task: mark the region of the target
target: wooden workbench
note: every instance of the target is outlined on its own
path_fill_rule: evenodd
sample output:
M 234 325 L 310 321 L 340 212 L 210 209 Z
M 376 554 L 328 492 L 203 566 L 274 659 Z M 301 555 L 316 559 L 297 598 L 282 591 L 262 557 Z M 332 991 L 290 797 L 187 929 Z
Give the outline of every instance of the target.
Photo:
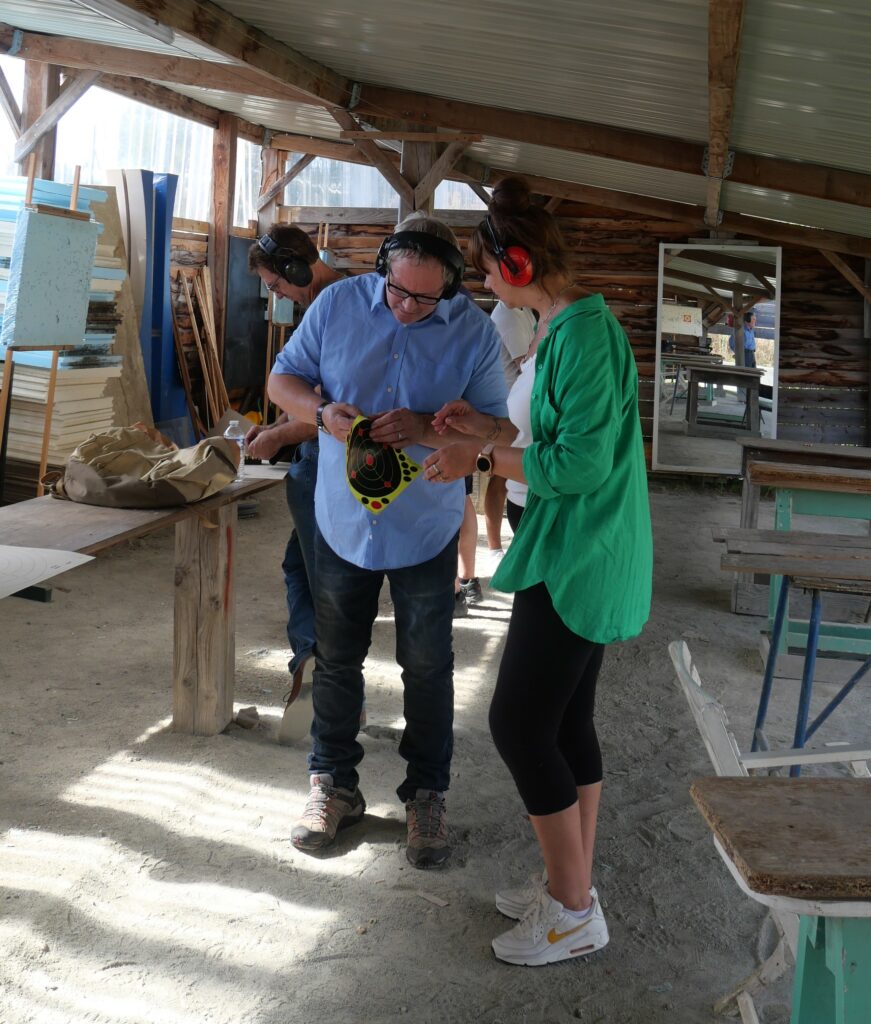
M 173 730 L 196 735 L 213 735 L 223 730 L 232 719 L 235 659 L 235 549 L 237 501 L 276 484 L 278 479 L 253 479 L 231 484 L 215 496 L 193 504 L 175 508 L 149 511 L 104 508 L 56 499 L 46 496 L 0 508 L 0 535 L 4 544 L 72 551 L 96 555 L 124 541 L 135 539 L 169 526 L 175 525 L 173 704 Z
M 687 371 L 686 433 L 691 436 L 704 436 L 726 438 L 734 438 L 738 432 L 758 437 L 760 430 L 759 386 L 765 371 L 755 368 L 724 365 L 720 366 L 690 366 Z M 733 386 L 745 392 L 745 412 L 743 418 L 734 422 L 711 415 L 700 414 L 698 406 L 699 385 L 710 382 L 721 386 Z

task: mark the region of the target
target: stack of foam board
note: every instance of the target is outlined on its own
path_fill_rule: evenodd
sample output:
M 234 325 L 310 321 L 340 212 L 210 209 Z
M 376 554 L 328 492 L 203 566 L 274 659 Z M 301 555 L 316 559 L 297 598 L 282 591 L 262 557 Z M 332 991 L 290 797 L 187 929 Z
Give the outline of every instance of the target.
M 81 297 L 86 307 L 83 327 L 74 328 L 75 335 L 61 339 L 75 347 L 60 354 L 48 452 L 48 465 L 61 466 L 75 447 L 93 433 L 116 424 L 112 399 L 106 392 L 108 382 L 120 378 L 122 357 L 111 352 L 121 320 L 117 300 L 127 276 L 123 261 L 117 257 L 113 247 L 102 245 L 98 236 L 89 279 L 86 271 Z M 7 482 L 13 485 L 13 494 L 7 487 L 5 499 L 33 496 L 36 474 L 25 465 L 39 462 L 45 421 L 51 352 L 17 352 L 16 356 L 7 450 L 9 460 Z M 33 295 L 26 304 L 7 290 L 16 223 L 21 223 L 25 184 L 24 178 L 0 178 L 0 339 L 22 344 L 30 338 L 16 339 L 13 334 L 32 329 L 28 321 L 41 324 L 33 309 Z M 33 204 L 69 208 L 71 186 L 36 180 Z M 80 188 L 78 210 L 91 213 L 91 203 L 104 203 L 108 196 L 99 189 Z M 41 304 L 48 309 L 57 299 L 51 274 L 47 273 L 37 290 L 43 297 Z M 82 320 L 71 315 L 58 319 L 61 333 L 74 321 L 81 326 Z M 52 318 L 47 318 L 44 330 L 37 326 L 39 336 L 51 334 Z M 51 222 L 63 220 L 52 216 L 42 218 L 51 231 Z M 23 481 L 21 494 L 14 486 L 15 479 Z M 102 225 L 92 223 L 87 226 L 102 233 Z M 0 342 L 0 361 L 5 357 L 5 345 Z M 48 245 L 50 258 L 56 257 Z

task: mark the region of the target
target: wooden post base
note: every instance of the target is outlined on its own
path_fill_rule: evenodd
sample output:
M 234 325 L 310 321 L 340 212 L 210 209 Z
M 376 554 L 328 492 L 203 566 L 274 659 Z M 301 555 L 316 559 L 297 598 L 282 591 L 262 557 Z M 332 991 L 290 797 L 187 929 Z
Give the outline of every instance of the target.
M 202 514 L 190 517 L 176 524 L 173 697 L 173 731 L 208 736 L 221 732 L 232 720 L 235 658 L 234 554 L 236 535 L 237 507 L 234 502 Z

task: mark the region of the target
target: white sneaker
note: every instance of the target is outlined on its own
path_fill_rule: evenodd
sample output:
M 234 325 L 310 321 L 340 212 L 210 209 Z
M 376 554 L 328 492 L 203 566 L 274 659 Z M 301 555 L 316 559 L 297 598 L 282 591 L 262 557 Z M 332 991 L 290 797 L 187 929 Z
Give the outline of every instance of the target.
M 543 885 L 539 884 L 537 900 L 518 924 L 492 941 L 492 947 L 496 957 L 508 963 L 519 965 L 539 966 L 589 954 L 604 947 L 609 941 L 608 930 L 597 898 L 594 898 L 589 914 L 580 920 L 560 903 L 551 897 Z
M 505 553 L 504 549 L 500 548 L 496 549 L 489 549 L 488 562 L 488 570 L 490 576 L 494 575 Z
M 529 882 L 524 886 L 500 891 L 495 894 L 495 905 L 498 911 L 507 917 L 516 920 L 521 920 L 526 914 L 538 897 L 539 887 L 547 884 L 547 873 L 546 868 L 541 875 L 535 874 L 531 876 Z M 591 886 L 590 893 L 594 900 L 598 899 L 597 889 Z

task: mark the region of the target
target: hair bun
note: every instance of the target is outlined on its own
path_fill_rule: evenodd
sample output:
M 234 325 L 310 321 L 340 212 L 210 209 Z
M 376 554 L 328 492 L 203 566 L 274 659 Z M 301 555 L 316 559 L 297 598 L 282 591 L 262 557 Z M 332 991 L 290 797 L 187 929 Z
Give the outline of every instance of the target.
M 494 212 L 509 214 L 525 213 L 531 205 L 529 185 L 520 177 L 507 177 L 499 182 L 494 186 L 491 198 L 490 207 Z

